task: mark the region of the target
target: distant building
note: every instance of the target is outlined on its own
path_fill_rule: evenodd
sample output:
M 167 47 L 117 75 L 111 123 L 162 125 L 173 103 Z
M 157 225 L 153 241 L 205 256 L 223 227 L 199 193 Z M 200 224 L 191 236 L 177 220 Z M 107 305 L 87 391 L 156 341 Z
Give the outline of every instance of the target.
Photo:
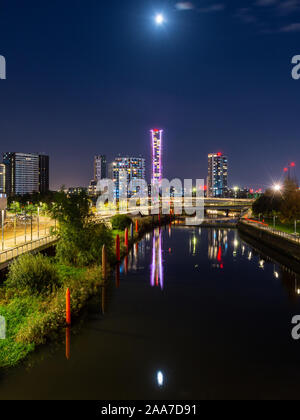
M 6 193 L 9 195 L 21 195 L 30 194 L 38 192 L 46 193 L 49 189 L 49 156 L 30 153 L 7 152 L 3 154 L 3 162 L 6 167 Z
M 228 198 L 245 199 L 253 199 L 257 198 L 262 194 L 262 190 L 261 189 L 257 190 L 253 190 L 255 189 L 245 187 L 245 188 L 234 187 L 229 189 L 228 188 L 227 196 Z
M 88 188 L 84 187 L 71 187 L 63 191 L 67 194 L 70 195 L 74 195 L 79 194 L 83 192 L 87 193 L 88 192 Z
M 4 164 L 0 164 L 0 194 L 2 194 L 6 193 L 6 165 Z
M 114 195 L 115 193 L 115 198 L 119 199 L 122 194 L 121 187 L 123 183 L 127 185 L 130 181 L 142 179 L 145 179 L 145 158 L 121 157 L 117 157 L 111 166 L 112 178 L 115 184 L 115 188 Z M 129 197 L 137 192 L 134 190 L 132 190 L 127 192 Z
M 49 156 L 45 155 L 39 155 L 39 192 L 42 193 L 47 193 L 49 190 Z
M 96 196 L 97 194 L 97 181 L 93 180 L 92 179 L 88 188 L 88 194 L 91 196 Z
M 94 159 L 94 181 L 98 182 L 99 180 L 108 178 L 107 177 L 107 160 L 105 155 L 96 155 Z
M 208 170 L 207 189 L 207 193 L 208 197 L 219 197 L 219 198 L 227 196 L 228 184 L 228 158 L 221 153 L 213 153 L 208 155 Z

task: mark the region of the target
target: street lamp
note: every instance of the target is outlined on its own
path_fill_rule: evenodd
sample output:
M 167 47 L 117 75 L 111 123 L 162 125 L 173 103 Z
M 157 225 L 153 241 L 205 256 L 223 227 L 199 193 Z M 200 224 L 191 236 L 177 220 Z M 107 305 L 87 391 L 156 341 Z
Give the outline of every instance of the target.
M 282 185 L 278 184 L 274 184 L 273 187 L 274 191 L 278 192 L 281 191 L 282 187 Z
M 5 210 L 2 210 L 1 216 L 2 232 L 2 251 L 4 251 L 4 222 Z
M 33 211 L 32 206 L 30 210 L 31 210 L 31 243 L 33 239 L 33 221 L 32 217 Z
M 17 241 L 16 236 L 16 232 L 17 218 L 17 214 L 16 203 L 14 202 L 13 201 L 14 205 L 15 212 L 14 225 L 14 243 L 16 247 Z
M 27 218 L 26 209 L 26 205 L 24 209 L 25 226 L 25 230 L 24 234 L 25 238 L 25 245 L 27 241 Z

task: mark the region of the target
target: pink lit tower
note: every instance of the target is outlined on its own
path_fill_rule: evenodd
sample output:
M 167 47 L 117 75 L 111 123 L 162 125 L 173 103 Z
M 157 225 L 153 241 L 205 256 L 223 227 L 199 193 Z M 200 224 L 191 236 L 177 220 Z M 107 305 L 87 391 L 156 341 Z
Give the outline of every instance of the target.
M 155 184 L 161 185 L 162 177 L 162 140 L 163 130 L 156 129 L 152 129 L 151 132 L 152 154 L 152 183 Z

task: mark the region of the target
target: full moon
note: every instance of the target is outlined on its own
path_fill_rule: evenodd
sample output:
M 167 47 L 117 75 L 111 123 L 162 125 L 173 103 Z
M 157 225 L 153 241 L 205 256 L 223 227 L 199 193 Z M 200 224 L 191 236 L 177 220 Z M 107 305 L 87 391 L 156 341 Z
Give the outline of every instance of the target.
M 164 16 L 162 14 L 158 14 L 157 16 L 156 14 L 155 21 L 157 25 L 160 25 L 164 23 Z

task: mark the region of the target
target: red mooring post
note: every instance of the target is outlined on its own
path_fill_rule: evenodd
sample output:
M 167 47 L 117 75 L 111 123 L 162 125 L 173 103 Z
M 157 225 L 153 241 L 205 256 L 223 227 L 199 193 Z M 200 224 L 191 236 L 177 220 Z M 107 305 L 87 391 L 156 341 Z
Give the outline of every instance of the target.
M 128 243 L 129 245 L 128 238 L 128 228 L 126 228 L 125 231 L 125 246 L 127 249 L 128 251 Z
M 120 237 L 118 234 L 116 237 L 116 256 L 117 262 L 120 262 Z
M 159 213 L 158 217 L 159 225 L 161 225 L 161 214 Z
M 138 220 L 136 220 L 135 227 L 136 233 L 138 233 L 139 228 L 138 224 Z
M 71 325 L 71 313 L 70 296 L 70 292 L 69 288 L 67 288 L 66 295 L 66 323 L 67 325 Z

